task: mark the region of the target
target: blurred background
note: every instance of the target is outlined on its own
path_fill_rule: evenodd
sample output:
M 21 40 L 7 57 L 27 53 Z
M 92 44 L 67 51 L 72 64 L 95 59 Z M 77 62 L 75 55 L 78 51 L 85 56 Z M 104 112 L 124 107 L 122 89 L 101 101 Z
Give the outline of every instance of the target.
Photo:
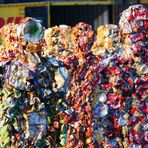
M 148 4 L 148 0 L 0 0 L 0 27 L 8 23 L 13 23 L 11 22 L 18 23 L 21 19 L 21 18 L 29 16 L 29 17 L 33 17 L 37 19 L 43 20 L 43 24 L 47 29 L 47 27 L 57 25 L 64 24 L 72 26 L 79 22 L 85 22 L 93 26 L 93 29 L 95 29 L 100 25 L 114 23 L 112 24 L 117 24 L 119 19 L 120 13 L 130 5 L 135 4 L 144 4 L 147 8 Z

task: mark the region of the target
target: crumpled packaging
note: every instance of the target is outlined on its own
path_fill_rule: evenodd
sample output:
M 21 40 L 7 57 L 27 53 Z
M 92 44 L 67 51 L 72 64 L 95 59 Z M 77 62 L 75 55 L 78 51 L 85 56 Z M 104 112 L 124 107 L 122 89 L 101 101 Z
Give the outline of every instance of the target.
M 147 26 L 148 22 L 147 15 L 147 9 L 142 5 L 133 5 L 121 13 L 121 17 L 119 21 L 119 26 L 111 24 L 98 27 L 96 35 L 91 27 L 88 23 L 81 22 L 72 27 L 65 25 L 56 26 L 46 29 L 43 28 L 41 21 L 33 18 L 26 18 L 19 24 L 9 24 L 0 29 L 0 148 L 19 147 L 61 147 L 72 148 L 89 147 L 93 148 L 104 147 L 146 147 L 148 142 L 147 137 L 147 85 L 148 81 L 147 44 Z
M 93 43 L 94 39 L 94 31 L 93 31 L 91 26 L 88 24 L 81 22 L 77 24 L 72 28 L 71 35 L 73 49 L 75 53 L 79 52 L 80 53 L 83 55 L 85 55 L 90 49 Z M 78 51 L 79 50 L 81 51 Z
M 119 26 L 121 30 L 121 33 L 125 34 L 129 34 L 135 32 L 137 32 L 143 28 L 146 29 L 148 29 L 147 16 L 148 16 L 147 8 L 140 4 L 138 5 L 133 5 L 131 6 L 127 9 L 122 12 L 121 15 L 119 22 Z
M 0 65 L 4 65 L 7 61 L 8 62 L 13 59 L 17 59 L 20 54 L 22 54 L 23 50 L 23 48 L 22 44 L 15 33 L 18 26 L 19 25 L 13 24 L 9 24 L 0 29 L 0 36 L 2 44 L 1 43 L 0 50 Z
M 142 65 L 146 63 L 147 63 L 146 57 L 147 53 L 147 41 L 148 37 L 147 34 L 148 24 L 147 26 L 148 18 L 148 13 L 147 8 L 141 5 L 134 5 L 132 6 L 131 6 L 121 14 L 121 19 L 120 17 L 119 23 L 120 29 L 122 33 L 123 43 L 123 55 L 125 59 L 129 59 L 132 57 L 136 65 L 137 64 Z M 132 32 L 126 32 L 122 29 L 124 24 L 126 21 L 130 23 L 130 21 L 128 17 L 124 18 L 124 21 L 122 21 L 124 16 L 126 12 L 130 17 L 131 15 L 133 20 L 131 24 L 132 26 L 133 24 L 133 28 L 137 29 L 136 28 L 135 26 L 134 28 L 134 24 L 136 26 L 137 25 L 137 21 L 139 21 L 143 24 L 142 25 L 138 24 L 139 28 L 136 30 L 133 29 Z
M 46 29 L 44 35 L 45 42 L 47 46 L 47 48 L 45 48 L 42 52 L 42 56 L 44 57 L 48 57 L 52 55 L 53 56 L 57 59 L 59 60 L 63 60 L 72 53 L 72 46 L 70 33 L 71 31 L 71 27 L 66 25 L 58 25 L 60 26 L 55 26 L 51 28 Z
M 119 54 L 121 53 L 119 52 L 122 52 L 121 46 L 122 47 L 120 31 L 119 32 L 119 27 L 116 25 L 110 24 L 108 25 L 103 25 L 98 27 L 97 29 L 96 40 L 93 45 L 91 49 L 92 52 L 96 55 L 102 56 L 109 55 L 109 53 L 113 53 L 115 52 Z

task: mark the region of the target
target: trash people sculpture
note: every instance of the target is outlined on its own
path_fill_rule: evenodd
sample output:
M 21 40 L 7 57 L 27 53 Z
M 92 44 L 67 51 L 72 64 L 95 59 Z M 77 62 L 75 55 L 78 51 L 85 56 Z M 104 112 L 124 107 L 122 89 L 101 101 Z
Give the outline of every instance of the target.
M 148 10 L 142 5 L 133 5 L 122 12 L 118 26 L 112 24 L 99 26 L 96 35 L 89 24 L 81 22 L 72 27 L 65 25 L 56 26 L 46 29 L 41 25 L 41 21 L 31 18 L 26 18 L 19 24 L 9 24 L 0 29 L 0 147 L 4 148 L 15 147 L 63 147 L 70 148 L 74 147 L 78 148 L 83 147 L 95 148 L 106 147 L 125 147 L 147 147 L 147 107 L 147 94 L 148 72 L 147 52 L 148 50 L 147 40 L 148 22 Z

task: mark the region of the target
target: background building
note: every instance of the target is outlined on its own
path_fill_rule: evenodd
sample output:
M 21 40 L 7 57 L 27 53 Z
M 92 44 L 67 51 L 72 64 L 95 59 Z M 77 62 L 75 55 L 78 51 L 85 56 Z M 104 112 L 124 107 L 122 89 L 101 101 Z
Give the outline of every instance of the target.
M 146 0 L 90 0 L 57 0 L 49 0 L 51 1 L 45 0 L 0 0 L 0 27 L 10 22 L 19 22 L 20 18 L 23 17 L 28 16 L 43 20 L 43 24 L 45 27 L 57 25 L 62 24 L 66 24 L 72 26 L 76 24 L 77 23 L 82 21 L 92 25 L 95 30 L 99 25 L 108 24 L 112 23 L 117 24 L 119 15 L 122 10 L 126 9 L 129 5 L 133 4 L 144 3 L 148 3 L 148 1 Z

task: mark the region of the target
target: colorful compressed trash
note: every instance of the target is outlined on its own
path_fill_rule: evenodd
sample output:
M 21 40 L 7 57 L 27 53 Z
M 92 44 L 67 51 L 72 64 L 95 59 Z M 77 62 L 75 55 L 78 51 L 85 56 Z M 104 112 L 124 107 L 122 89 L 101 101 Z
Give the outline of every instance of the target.
M 121 35 L 119 29 L 120 28 L 116 25 L 110 24 L 108 25 L 103 25 L 98 27 L 97 30 L 97 34 L 96 38 L 97 38 L 92 47 L 91 50 L 96 56 L 98 55 L 102 57 L 108 56 L 109 58 L 110 54 L 111 54 L 115 52 L 119 54 L 120 54 L 122 46 L 121 39 Z
M 46 29 L 41 25 L 41 21 L 31 18 L 27 18 L 19 24 L 9 24 L 0 29 L 0 147 L 4 148 L 15 147 L 63 147 L 70 148 L 74 147 L 78 148 L 83 147 L 97 148 L 102 147 L 125 147 L 140 147 L 144 148 L 148 146 L 147 117 L 148 99 L 147 101 L 148 65 L 147 56 L 148 46 L 147 42 L 148 18 L 148 11 L 143 5 L 134 5 L 122 12 L 119 22 L 119 26 L 111 24 L 107 25 L 99 26 L 96 35 L 89 24 L 81 22 L 72 27 L 65 25 L 56 26 Z

